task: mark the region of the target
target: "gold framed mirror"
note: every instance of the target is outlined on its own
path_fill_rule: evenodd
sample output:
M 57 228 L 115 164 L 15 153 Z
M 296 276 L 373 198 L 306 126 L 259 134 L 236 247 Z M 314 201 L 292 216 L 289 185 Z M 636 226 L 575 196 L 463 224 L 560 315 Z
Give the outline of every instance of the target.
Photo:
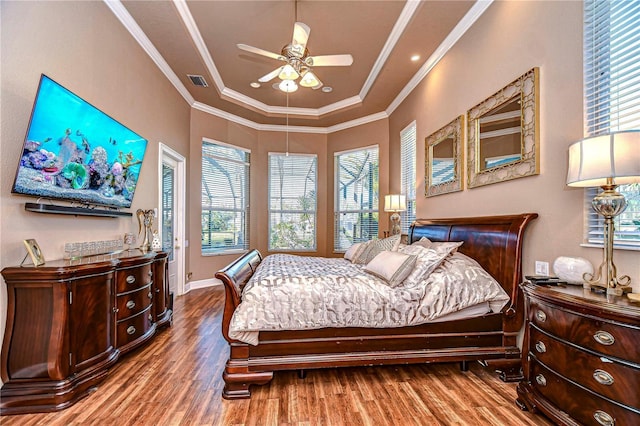
M 426 167 L 425 172 L 425 196 L 429 197 L 462 190 L 463 175 L 463 149 L 462 147 L 464 139 L 464 116 L 460 116 L 442 128 L 425 138 Z
M 468 187 L 472 188 L 527 176 L 539 174 L 539 69 L 535 67 L 467 112 L 467 159 L 467 171 Z

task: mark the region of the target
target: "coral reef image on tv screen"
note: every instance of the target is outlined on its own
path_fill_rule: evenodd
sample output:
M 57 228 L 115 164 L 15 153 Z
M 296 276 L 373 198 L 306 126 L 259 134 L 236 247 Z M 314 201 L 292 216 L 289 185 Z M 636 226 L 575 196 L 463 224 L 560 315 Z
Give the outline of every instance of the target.
M 46 76 L 42 75 L 12 192 L 47 198 L 68 200 L 87 205 L 94 204 L 119 208 L 131 206 L 148 140 L 140 136 Z

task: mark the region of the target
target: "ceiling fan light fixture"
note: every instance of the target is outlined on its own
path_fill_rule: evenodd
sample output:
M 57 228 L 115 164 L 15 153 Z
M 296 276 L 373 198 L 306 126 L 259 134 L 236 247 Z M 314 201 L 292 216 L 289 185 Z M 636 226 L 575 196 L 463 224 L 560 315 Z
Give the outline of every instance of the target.
M 300 81 L 299 84 L 304 87 L 314 87 L 320 84 L 320 82 L 312 71 L 307 71 L 304 75 Z
M 293 67 L 289 64 L 288 64 L 283 67 L 278 76 L 281 80 L 293 80 L 298 79 L 299 75 Z
M 295 92 L 298 88 L 298 86 L 295 81 L 291 80 L 283 80 L 278 86 L 280 90 L 286 93 L 290 93 Z

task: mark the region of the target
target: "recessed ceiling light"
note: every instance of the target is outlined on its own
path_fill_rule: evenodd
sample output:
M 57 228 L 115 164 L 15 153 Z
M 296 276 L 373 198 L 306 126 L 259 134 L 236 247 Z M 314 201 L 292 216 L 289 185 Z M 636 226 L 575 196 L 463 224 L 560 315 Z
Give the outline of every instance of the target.
M 420 55 L 416 55 L 418 54 L 411 56 L 411 61 L 415 61 L 414 62 L 419 60 L 420 59 Z
M 328 93 L 332 92 L 333 88 L 329 86 L 325 86 L 321 88 L 322 92 L 327 93 Z
M 261 87 L 261 84 L 257 82 L 251 82 L 250 85 L 252 88 L 257 88 Z

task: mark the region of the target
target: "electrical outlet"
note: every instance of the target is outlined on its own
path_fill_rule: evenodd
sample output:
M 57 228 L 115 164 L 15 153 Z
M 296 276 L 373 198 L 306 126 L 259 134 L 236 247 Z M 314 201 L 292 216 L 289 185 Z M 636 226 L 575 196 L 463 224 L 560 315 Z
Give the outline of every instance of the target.
M 535 274 L 538 275 L 545 276 L 549 276 L 549 264 L 548 262 L 540 261 L 535 261 Z

